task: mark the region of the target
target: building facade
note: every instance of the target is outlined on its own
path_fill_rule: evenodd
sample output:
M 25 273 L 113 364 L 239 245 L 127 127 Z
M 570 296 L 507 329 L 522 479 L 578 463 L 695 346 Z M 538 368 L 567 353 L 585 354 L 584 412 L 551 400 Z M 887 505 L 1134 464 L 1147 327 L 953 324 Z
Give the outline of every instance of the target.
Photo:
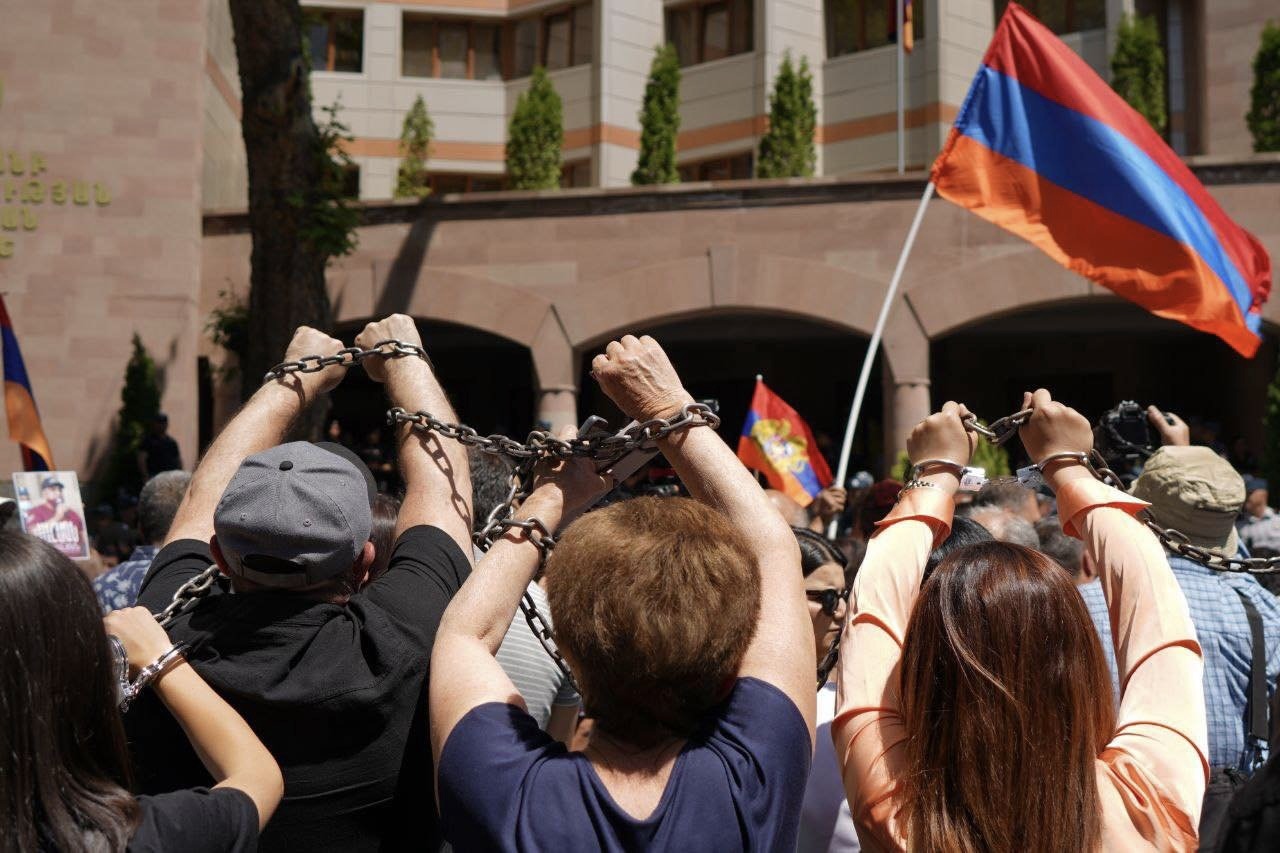
M 918 0 L 904 86 L 908 175 L 896 176 L 896 55 L 887 3 L 858 0 L 423 0 L 307 3 L 303 3 L 316 109 L 337 101 L 353 134 L 354 183 L 365 209 L 357 253 L 334 263 L 328 280 L 342 335 L 348 339 L 370 318 L 398 309 L 419 317 L 462 415 L 481 429 L 517 433 L 539 421 L 560 424 L 609 409 L 584 371 L 589 354 L 612 334 L 650 330 L 669 346 L 696 393 L 721 400 L 731 434 L 758 372 L 826 434 L 838 437 L 870 331 L 929 165 L 959 108 L 1003 4 L 1000 0 Z M 234 40 L 227 0 L 140 0 L 126 18 L 101 3 L 0 1 L 9 48 L 0 53 L 0 183 L 0 279 L 58 464 L 91 475 L 105 455 L 133 332 L 161 364 L 171 425 L 189 464 L 239 398 L 227 355 L 210 341 L 204 326 L 215 307 L 247 294 L 250 240 L 243 215 L 247 190 Z M 1266 309 L 1268 339 L 1258 359 L 1239 360 L 1215 340 L 1149 316 L 1062 270 L 1030 246 L 941 201 L 934 201 L 893 311 L 858 440 L 861 465 L 892 458 L 910 424 L 943 399 L 963 398 L 988 418 L 1004 414 L 1024 383 L 1049 384 L 1093 414 L 1126 396 L 1195 413 L 1259 445 L 1263 388 L 1274 370 L 1277 306 Z M 1269 2 L 1186 0 L 1039 0 L 1027 4 L 1105 76 L 1117 21 L 1129 10 L 1157 15 L 1169 57 L 1170 143 L 1187 156 L 1225 209 L 1280 256 L 1280 165 L 1274 156 L 1252 156 L 1244 122 L 1254 54 Z M 506 121 L 535 64 L 545 65 L 565 104 L 564 191 L 503 192 Z M 749 181 L 776 70 L 788 52 L 812 68 L 819 118 L 817 179 Z M 630 189 L 639 140 L 638 114 L 654 46 L 672 40 L 682 60 L 680 186 Z M 421 94 L 437 130 L 429 164 L 437 192 L 423 203 L 391 202 L 402 118 Z M 378 422 L 379 392 L 356 372 L 335 396 L 335 413 L 358 431 Z M 0 464 L 18 465 L 16 447 L 3 443 Z

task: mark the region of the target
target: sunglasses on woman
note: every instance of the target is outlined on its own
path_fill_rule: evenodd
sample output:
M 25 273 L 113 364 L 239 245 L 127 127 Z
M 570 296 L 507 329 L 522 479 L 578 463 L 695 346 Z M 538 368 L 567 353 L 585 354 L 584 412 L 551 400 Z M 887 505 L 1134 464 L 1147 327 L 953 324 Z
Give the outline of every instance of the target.
M 808 600 L 819 602 L 823 613 L 833 618 L 841 601 L 847 601 L 848 595 L 848 590 L 838 590 L 829 588 L 820 590 L 806 590 L 806 596 Z

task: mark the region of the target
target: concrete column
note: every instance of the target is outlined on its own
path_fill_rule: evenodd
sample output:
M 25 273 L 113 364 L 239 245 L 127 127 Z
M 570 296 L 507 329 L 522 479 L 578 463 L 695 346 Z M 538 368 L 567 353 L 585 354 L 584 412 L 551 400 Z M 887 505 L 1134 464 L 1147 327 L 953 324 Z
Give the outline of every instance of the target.
M 883 338 L 885 386 L 885 423 L 884 452 L 886 467 L 892 466 L 899 452 L 905 450 L 907 437 L 916 424 L 931 413 L 929 340 L 910 305 L 904 297 L 899 296 L 889 315 Z
M 549 424 L 553 431 L 567 425 L 577 425 L 577 361 L 573 346 L 560 322 L 554 306 L 546 314 L 531 345 L 531 352 L 538 389 L 538 399 L 535 420 Z

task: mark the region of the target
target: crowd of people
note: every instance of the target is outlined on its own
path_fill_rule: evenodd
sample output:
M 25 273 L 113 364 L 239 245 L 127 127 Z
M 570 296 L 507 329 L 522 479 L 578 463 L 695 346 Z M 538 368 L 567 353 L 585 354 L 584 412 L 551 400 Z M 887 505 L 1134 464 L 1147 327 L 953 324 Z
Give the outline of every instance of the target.
M 829 487 L 807 507 L 762 487 L 705 420 L 658 343 L 626 335 L 593 358 L 592 377 L 628 418 L 672 426 L 655 441 L 678 492 L 638 494 L 599 456 L 548 453 L 532 472 L 442 431 L 397 424 L 394 449 L 352 452 L 337 427 L 322 442 L 288 441 L 294 423 L 356 368 L 384 386 L 391 407 L 458 421 L 428 359 L 371 355 L 360 366 L 285 373 L 265 383 L 217 437 L 191 474 L 173 469 L 160 424 L 148 445 L 157 465 L 127 517 L 96 528 L 103 542 L 123 540 L 119 564 L 93 579 L 46 543 L 13 531 L 0 536 L 0 851 L 77 850 L 637 850 L 882 851 L 1274 850 L 1280 840 L 1280 603 L 1250 572 L 1228 571 L 1230 559 L 1280 555 L 1280 517 L 1269 508 L 1267 483 L 1193 440 L 1185 422 L 1152 408 L 1148 419 L 1159 441 L 1126 490 L 1098 479 L 1090 422 L 1042 389 L 1025 394 L 1018 436 L 1032 465 L 1018 479 L 961 489 L 978 438 L 966 407 L 949 401 L 910 433 L 908 476 L 856 490 Z M 413 320 L 395 314 L 362 330 L 356 347 L 392 340 L 423 346 Z M 339 352 L 342 342 L 307 327 L 297 330 L 284 361 Z

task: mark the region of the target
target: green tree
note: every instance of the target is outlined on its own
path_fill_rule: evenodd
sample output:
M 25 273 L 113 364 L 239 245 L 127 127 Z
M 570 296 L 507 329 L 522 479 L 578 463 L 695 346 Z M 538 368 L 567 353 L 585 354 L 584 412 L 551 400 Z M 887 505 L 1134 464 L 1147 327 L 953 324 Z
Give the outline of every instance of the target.
M 137 454 L 150 424 L 160 412 L 162 391 L 159 371 L 154 360 L 147 351 L 136 332 L 132 339 L 133 350 L 126 368 L 115 432 L 112 460 L 106 482 L 102 483 L 101 494 L 110 497 L 119 487 L 135 493 L 142 487 L 143 480 L 137 461 Z
M 506 147 L 506 166 L 511 187 L 515 189 L 549 189 L 559 187 L 563 138 L 562 103 L 544 69 L 540 66 L 534 68 L 528 89 L 519 96 L 510 122 Z
M 808 177 L 813 175 L 816 167 L 816 151 L 814 137 L 816 127 L 817 111 L 813 96 L 812 78 L 806 58 L 802 57 L 798 66 L 793 65 L 790 54 L 786 53 L 779 70 L 770 99 L 769 128 L 760 143 L 755 176 L 762 178 L 791 177 Z
M 1125 17 L 1121 21 L 1117 31 L 1115 50 L 1111 59 L 1112 88 L 1139 113 L 1144 116 L 1157 133 L 1164 135 L 1167 123 L 1167 113 L 1165 89 L 1165 59 L 1155 16 Z
M 1260 47 L 1253 61 L 1254 81 L 1251 91 L 1251 107 L 1246 117 L 1248 127 L 1253 137 L 1254 150 L 1258 152 L 1280 151 L 1280 25 L 1269 21 L 1262 30 Z
M 679 85 L 681 77 L 678 57 L 674 46 L 669 43 L 658 47 L 651 66 L 640 115 L 641 134 L 639 160 L 631 179 L 633 185 L 646 185 L 676 183 L 680 180 L 676 162 L 676 139 L 680 124 L 679 108 Z
M 404 120 L 400 141 L 402 159 L 398 170 L 395 197 L 426 197 L 430 192 L 427 169 L 427 163 L 431 142 L 434 135 L 434 126 L 422 96 L 418 95 Z

